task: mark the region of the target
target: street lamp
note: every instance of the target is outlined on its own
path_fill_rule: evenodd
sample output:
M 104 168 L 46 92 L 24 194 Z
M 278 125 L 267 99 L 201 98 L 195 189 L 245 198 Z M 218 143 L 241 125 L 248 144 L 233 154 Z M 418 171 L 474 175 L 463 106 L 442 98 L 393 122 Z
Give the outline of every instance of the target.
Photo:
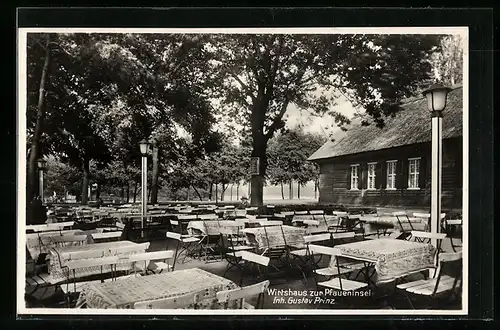
M 43 159 L 39 159 L 37 165 L 38 165 L 39 173 L 39 195 L 42 202 L 43 204 L 44 200 L 44 188 L 43 173 L 46 168 L 46 161 Z
M 442 170 L 442 124 L 443 110 L 445 109 L 447 101 L 447 96 L 451 88 L 436 84 L 434 84 L 422 93 L 426 98 L 428 110 L 431 112 L 432 128 L 432 170 L 431 193 L 431 233 L 437 233 L 440 231 L 441 205 Z M 437 239 L 432 239 L 431 244 L 437 248 Z
M 147 212 L 147 157 L 150 143 L 144 139 L 139 144 L 140 150 L 142 157 L 142 177 L 141 181 L 142 199 L 142 209 L 141 213 L 142 217 L 141 226 L 141 237 L 144 237 L 144 230 Z

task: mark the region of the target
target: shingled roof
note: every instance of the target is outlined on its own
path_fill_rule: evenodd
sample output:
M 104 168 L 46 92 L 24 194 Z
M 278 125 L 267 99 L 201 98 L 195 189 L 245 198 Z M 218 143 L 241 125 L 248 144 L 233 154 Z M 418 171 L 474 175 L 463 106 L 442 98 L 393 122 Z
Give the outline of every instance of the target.
M 366 126 L 361 126 L 358 120 L 349 127 L 347 132 L 340 131 L 333 136 L 333 141 L 328 141 L 307 159 L 313 161 L 353 154 L 389 148 L 431 141 L 431 117 L 427 109 L 427 104 L 424 97 L 413 99 L 402 105 L 402 110 L 393 117 L 389 117 L 385 119 L 385 127 L 381 129 L 374 125 Z M 443 130 L 442 135 L 443 139 L 458 137 L 462 136 L 463 119 L 462 98 L 462 87 L 460 86 L 455 88 L 448 94 L 447 105 L 443 113 Z

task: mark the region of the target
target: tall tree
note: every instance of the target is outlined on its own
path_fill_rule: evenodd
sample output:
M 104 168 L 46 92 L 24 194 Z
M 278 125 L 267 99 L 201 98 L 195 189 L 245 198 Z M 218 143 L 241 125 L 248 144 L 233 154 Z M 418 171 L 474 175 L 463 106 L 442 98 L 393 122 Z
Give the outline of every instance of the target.
M 433 66 L 434 75 L 434 79 L 443 83 L 449 86 L 462 83 L 463 75 L 463 39 L 461 35 L 448 35 L 441 40 L 440 46 L 440 50 L 433 54 L 431 61 Z
M 37 35 L 28 39 L 27 49 L 29 61 L 34 64 L 38 62 L 33 60 L 35 55 L 40 54 L 40 49 L 43 49 L 43 64 L 38 80 L 36 72 L 38 68 L 33 64 L 28 67 L 28 102 L 32 99 L 33 95 L 38 95 L 36 110 L 36 115 L 34 131 L 31 140 L 31 146 L 29 149 L 27 190 L 27 201 L 32 200 L 36 195 L 37 165 L 38 158 L 41 156 L 40 147 L 40 141 L 43 129 L 43 125 L 45 114 L 45 102 L 46 88 L 51 60 L 51 39 L 50 34 Z M 38 94 L 33 93 L 33 82 L 38 83 Z M 28 110 L 31 104 L 28 103 Z
M 204 49 L 213 54 L 211 62 L 214 82 L 221 105 L 230 117 L 236 118 L 245 129 L 250 131 L 252 139 L 252 156 L 260 159 L 259 174 L 251 178 L 251 204 L 262 205 L 264 179 L 268 165 L 266 151 L 269 140 L 284 127 L 283 117 L 290 104 L 321 114 L 330 114 L 341 125 L 348 123 L 348 119 L 334 109 L 336 92 L 344 94 L 353 104 L 362 106 L 378 125 L 383 125 L 383 117 L 397 112 L 402 99 L 413 94 L 421 81 L 428 78 L 431 72 L 429 56 L 439 44 L 439 37 L 424 35 L 287 35 L 280 34 L 258 35 L 212 35 Z

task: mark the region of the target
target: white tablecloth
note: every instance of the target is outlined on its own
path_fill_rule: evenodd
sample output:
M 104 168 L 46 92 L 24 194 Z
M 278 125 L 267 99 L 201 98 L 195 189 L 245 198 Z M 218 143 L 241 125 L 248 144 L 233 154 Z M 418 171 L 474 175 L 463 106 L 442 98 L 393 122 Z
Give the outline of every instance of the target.
M 144 244 L 139 244 L 129 241 L 119 241 L 117 242 L 112 242 L 100 243 L 77 246 L 69 246 L 58 248 L 54 248 L 50 250 L 50 260 L 48 269 L 51 283 L 58 283 L 68 279 L 68 272 L 64 267 L 69 260 L 75 260 L 75 252 L 95 250 L 102 251 L 104 256 L 112 256 L 116 255 L 121 256 L 145 252 Z M 92 275 L 96 275 L 101 273 L 101 266 L 78 269 L 74 277 L 79 278 Z M 125 262 L 117 265 L 116 270 L 122 271 L 131 269 L 133 263 Z M 116 252 L 118 248 L 133 246 L 137 247 L 126 253 L 120 251 Z M 110 266 L 103 267 L 103 271 L 110 272 Z M 73 278 L 73 274 L 71 274 L 71 279 Z

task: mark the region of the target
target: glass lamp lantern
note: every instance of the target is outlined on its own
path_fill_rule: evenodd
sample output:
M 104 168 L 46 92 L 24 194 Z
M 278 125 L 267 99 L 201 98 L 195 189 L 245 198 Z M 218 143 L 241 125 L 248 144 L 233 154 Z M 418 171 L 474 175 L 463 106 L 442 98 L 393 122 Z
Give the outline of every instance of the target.
M 142 155 L 143 156 L 147 156 L 150 143 L 146 140 L 144 139 L 139 143 L 140 151 Z
M 41 160 L 38 160 L 37 164 L 39 169 L 43 171 L 44 170 L 46 169 L 46 161 L 43 159 L 39 159 Z
M 427 99 L 427 107 L 430 112 L 440 112 L 444 110 L 446 106 L 447 99 L 447 95 L 452 89 L 438 84 L 434 84 L 422 93 Z

